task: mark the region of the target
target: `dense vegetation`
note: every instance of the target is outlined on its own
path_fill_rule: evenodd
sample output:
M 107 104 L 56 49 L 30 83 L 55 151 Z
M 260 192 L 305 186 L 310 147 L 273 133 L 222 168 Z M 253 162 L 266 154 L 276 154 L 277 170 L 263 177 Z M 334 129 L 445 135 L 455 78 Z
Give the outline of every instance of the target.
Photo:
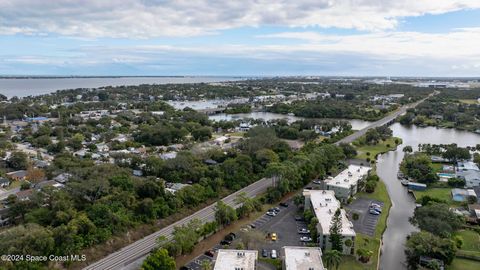
M 480 104 L 477 100 L 480 96 L 480 89 L 465 90 L 451 89 L 442 89 L 441 93 L 425 101 L 414 109 L 410 109 L 405 115 L 399 118 L 399 122 L 402 124 L 413 124 L 421 126 L 431 126 L 448 127 L 472 131 L 476 131 L 480 129 Z

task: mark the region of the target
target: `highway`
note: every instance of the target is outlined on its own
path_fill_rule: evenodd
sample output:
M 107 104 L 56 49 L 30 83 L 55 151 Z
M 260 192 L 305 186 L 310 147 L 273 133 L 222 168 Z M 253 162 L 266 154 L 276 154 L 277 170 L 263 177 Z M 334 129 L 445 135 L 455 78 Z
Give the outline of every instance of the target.
M 183 225 L 194 219 L 198 219 L 204 223 L 215 220 L 214 211 L 216 203 L 200 210 L 189 216 L 166 227 L 135 242 L 84 268 L 84 270 L 91 270 L 128 269 L 132 268 L 132 264 L 138 264 L 138 260 L 144 258 L 157 245 L 156 240 L 161 236 L 165 236 L 169 241 L 172 237 L 174 227 Z M 368 129 L 381 126 L 393 120 L 410 108 L 413 108 L 429 97 L 412 104 L 406 105 L 398 109 L 384 118 L 373 123 L 367 127 L 352 134 L 335 143 L 338 144 L 342 143 L 350 143 L 366 133 Z M 264 178 L 222 199 L 226 204 L 235 207 L 239 206 L 235 201 L 238 194 L 242 192 L 246 193 L 248 197 L 254 197 L 265 192 L 268 187 L 272 186 L 272 179 Z
M 387 124 L 406 112 L 409 108 L 415 108 L 416 106 L 424 101 L 430 97 L 438 93 L 439 92 L 435 91 L 427 97 L 423 99 L 412 104 L 408 104 L 401 107 L 392 113 L 381 119 L 374 122 L 368 126 L 336 142 L 335 145 L 338 145 L 342 143 L 350 143 L 354 141 L 365 134 L 369 129 L 378 127 Z
M 214 211 L 216 203 L 200 210 L 189 216 L 166 227 L 137 241 L 106 257 L 96 262 L 91 264 L 84 268 L 86 270 L 94 270 L 121 269 L 141 258 L 145 256 L 157 245 L 156 240 L 159 236 L 164 236 L 168 239 L 172 239 L 172 234 L 175 227 L 183 225 L 194 219 L 198 219 L 204 223 L 215 220 Z M 264 178 L 224 198 L 222 201 L 233 207 L 239 206 L 235 201 L 239 193 L 244 192 L 246 193 L 248 197 L 254 197 L 265 192 L 273 183 L 272 179 Z

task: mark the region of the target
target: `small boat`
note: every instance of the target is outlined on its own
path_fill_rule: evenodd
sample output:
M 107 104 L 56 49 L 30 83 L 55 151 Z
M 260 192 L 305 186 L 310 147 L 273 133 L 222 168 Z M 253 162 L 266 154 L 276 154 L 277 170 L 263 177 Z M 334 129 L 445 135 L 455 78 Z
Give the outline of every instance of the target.
M 405 186 L 408 186 L 409 182 L 408 180 L 404 179 L 405 180 L 401 180 L 401 184 Z

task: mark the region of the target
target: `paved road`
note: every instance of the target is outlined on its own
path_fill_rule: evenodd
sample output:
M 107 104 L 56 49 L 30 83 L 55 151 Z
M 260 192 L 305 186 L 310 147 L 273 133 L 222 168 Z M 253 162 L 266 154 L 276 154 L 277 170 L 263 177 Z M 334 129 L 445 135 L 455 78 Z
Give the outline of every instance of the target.
M 145 237 L 98 261 L 84 268 L 85 269 L 105 270 L 110 269 L 121 269 L 125 267 L 148 254 L 156 245 L 156 239 L 160 236 L 164 236 L 168 239 L 171 239 L 174 227 L 183 225 L 194 219 L 197 219 L 205 223 L 214 220 L 214 210 L 216 203 L 215 203 L 181 220 L 158 231 Z M 264 178 L 222 199 L 225 203 L 236 208 L 239 205 L 234 202 L 239 193 L 244 192 L 250 197 L 254 197 L 266 191 L 268 187 L 272 186 L 272 180 L 270 179 Z
M 179 221 L 143 238 L 100 260 L 84 268 L 84 270 L 94 270 L 123 269 L 128 268 L 132 264 L 138 264 L 138 260 L 144 258 L 156 245 L 156 239 L 160 236 L 164 236 L 168 239 L 171 239 L 174 227 L 183 225 L 194 219 L 197 219 L 205 223 L 214 220 L 214 209 L 216 204 L 215 203 Z M 236 197 L 239 193 L 244 192 L 250 197 L 254 197 L 266 191 L 272 184 L 272 179 L 262 179 L 222 199 L 226 204 L 235 207 L 239 206 L 235 202 Z M 429 97 L 412 104 L 403 106 L 393 113 L 380 120 L 373 123 L 367 127 L 337 142 L 336 144 L 345 143 L 349 143 L 365 134 L 368 129 L 381 126 L 393 120 L 400 115 L 406 112 L 407 108 L 413 108 Z
M 405 105 L 398 109 L 394 112 L 379 120 L 364 128 L 342 139 L 335 143 L 337 146 L 341 143 L 350 143 L 354 141 L 365 134 L 369 129 L 378 127 L 387 124 L 406 112 L 408 108 L 414 108 L 419 104 L 433 95 L 437 94 L 439 92 L 434 92 L 427 97 L 423 99 L 412 104 L 409 104 Z

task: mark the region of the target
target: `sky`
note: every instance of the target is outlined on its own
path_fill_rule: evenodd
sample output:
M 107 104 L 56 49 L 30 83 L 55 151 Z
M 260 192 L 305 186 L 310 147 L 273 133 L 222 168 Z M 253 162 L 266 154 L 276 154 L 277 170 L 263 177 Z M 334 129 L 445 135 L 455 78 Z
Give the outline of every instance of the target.
M 240 0 L 116 0 L 0 0 L 0 75 L 68 75 L 90 76 L 128 75 L 137 76 L 145 75 L 276 76 L 308 75 L 367 76 L 480 76 L 480 0 Z

